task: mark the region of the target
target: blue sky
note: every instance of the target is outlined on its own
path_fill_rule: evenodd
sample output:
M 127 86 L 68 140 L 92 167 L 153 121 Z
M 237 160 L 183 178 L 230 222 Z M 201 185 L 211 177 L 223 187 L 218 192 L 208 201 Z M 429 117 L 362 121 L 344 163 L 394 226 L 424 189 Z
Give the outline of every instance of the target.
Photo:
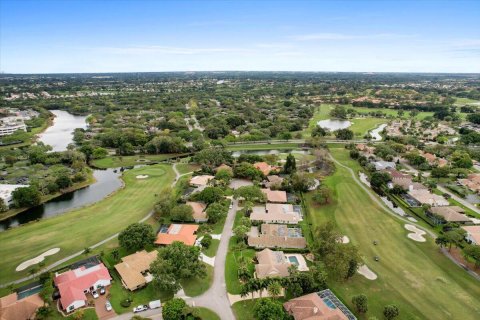
M 0 0 L 0 71 L 16 73 L 174 71 L 247 70 L 324 71 L 395 72 L 480 72 L 480 1 L 239 1 L 135 1 L 15 0 Z

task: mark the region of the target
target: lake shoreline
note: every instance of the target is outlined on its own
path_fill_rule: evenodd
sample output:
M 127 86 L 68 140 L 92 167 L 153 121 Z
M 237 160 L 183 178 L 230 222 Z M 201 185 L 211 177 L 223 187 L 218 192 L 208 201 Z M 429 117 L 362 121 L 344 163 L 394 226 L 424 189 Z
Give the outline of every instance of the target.
M 93 184 L 97 181 L 93 174 L 93 170 L 90 170 L 87 180 L 55 193 L 47 196 L 42 196 L 41 202 L 36 206 L 11 209 L 5 212 L 0 214 L 0 222 L 4 221 L 28 210 L 36 207 L 41 206 L 50 201 L 54 200 L 59 197 L 88 187 Z

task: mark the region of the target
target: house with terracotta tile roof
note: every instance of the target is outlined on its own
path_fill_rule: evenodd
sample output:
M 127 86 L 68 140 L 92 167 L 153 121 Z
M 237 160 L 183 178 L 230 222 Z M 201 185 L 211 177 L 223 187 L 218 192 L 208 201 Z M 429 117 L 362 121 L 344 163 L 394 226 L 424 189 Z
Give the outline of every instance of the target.
M 206 212 L 205 213 L 206 207 L 206 203 L 189 201 L 185 203 L 190 206 L 192 208 L 193 212 L 193 218 L 196 223 L 207 222 L 208 218 Z
M 296 320 L 356 320 L 356 318 L 350 310 L 328 289 L 316 293 L 312 293 L 296 298 L 290 300 L 284 303 L 284 308 L 288 314 L 292 316 Z
M 302 220 L 301 210 L 299 206 L 294 206 L 290 204 L 278 203 L 268 203 L 264 206 L 256 206 L 252 208 L 252 212 L 250 215 L 250 220 L 253 222 L 274 223 L 297 224 Z
M 203 187 L 207 186 L 210 181 L 214 179 L 215 178 L 211 175 L 199 175 L 197 176 L 193 176 L 190 180 L 189 182 L 190 184 L 191 185 L 199 187 Z
M 0 298 L 0 320 L 26 320 L 35 319 L 36 310 L 45 304 L 39 294 L 35 294 L 22 299 L 18 299 L 17 293 L 13 293 L 6 296 Z
M 277 188 L 277 189 L 281 187 L 282 183 L 284 180 L 285 179 L 277 175 L 270 175 L 268 176 L 267 176 L 265 181 L 263 183 L 265 187 L 269 189 L 272 188 Z
M 253 164 L 254 167 L 262 172 L 264 176 L 268 176 L 271 172 L 280 170 L 279 169 L 279 168 L 275 166 L 272 166 L 265 162 L 257 162 Z
M 471 243 L 476 245 L 480 245 L 480 226 L 463 226 L 462 228 L 467 232 L 465 237 L 467 241 L 471 242 Z
M 158 234 L 156 239 L 155 244 L 160 245 L 168 245 L 174 242 L 174 241 L 178 241 L 183 243 L 187 245 L 193 246 L 197 238 L 196 233 L 200 225 L 190 224 L 172 224 L 167 228 L 161 228 Z
M 432 207 L 427 210 L 426 214 L 437 224 L 441 224 L 447 222 L 454 222 L 462 224 L 472 222 L 464 213 L 465 212 L 463 208 L 456 206 L 444 206 L 442 207 Z
M 257 248 L 292 248 L 301 249 L 306 247 L 306 239 L 302 235 L 301 228 L 291 228 L 286 225 L 276 224 L 262 224 L 259 231 L 258 227 L 252 226 L 250 231 L 248 234 L 248 239 L 247 241 L 249 246 Z
M 60 293 L 60 302 L 63 310 L 67 312 L 71 312 L 79 308 L 86 306 L 87 302 L 86 292 L 88 293 L 103 287 L 110 285 L 112 279 L 107 269 L 103 263 L 87 268 L 83 266 L 77 269 L 71 270 L 55 275 L 54 282 Z
M 279 190 L 261 189 L 261 190 L 266 197 L 268 202 L 277 203 L 286 203 L 287 201 L 287 193 L 284 191 Z
M 261 251 L 256 253 L 256 257 L 258 262 L 255 266 L 255 276 L 260 279 L 271 277 L 287 277 L 289 274 L 289 268 L 291 264 L 287 259 L 283 251 L 274 251 L 267 248 Z
M 123 257 L 121 263 L 115 265 L 115 268 L 120 276 L 122 281 L 122 285 L 128 290 L 133 291 L 142 287 L 143 287 L 152 280 L 152 276 L 148 272 L 150 268 L 151 263 L 156 260 L 158 253 L 157 249 L 150 252 L 143 250 L 133 254 Z
M 431 193 L 429 190 L 425 189 L 419 189 L 421 190 L 415 189 L 417 190 L 412 190 L 408 191 L 408 194 L 417 201 L 422 204 L 427 204 L 431 206 L 448 206 L 449 204 L 448 200 L 439 195 Z
M 480 174 L 476 173 L 472 173 L 474 174 L 469 174 L 466 179 L 458 179 L 458 182 L 462 185 L 468 188 L 473 191 L 478 193 L 480 190 Z

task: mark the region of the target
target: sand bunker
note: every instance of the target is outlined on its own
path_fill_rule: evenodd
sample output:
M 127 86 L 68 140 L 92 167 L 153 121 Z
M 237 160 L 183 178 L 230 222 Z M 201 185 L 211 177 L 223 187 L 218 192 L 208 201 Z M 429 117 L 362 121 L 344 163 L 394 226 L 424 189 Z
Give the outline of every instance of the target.
M 408 217 L 407 219 L 413 222 L 418 222 L 418 220 L 412 217 Z
M 410 224 L 406 224 L 405 227 L 407 230 L 412 232 L 407 235 L 407 237 L 415 241 L 421 242 L 425 242 L 426 240 L 424 236 L 426 233 L 426 232 L 420 229 L 415 226 Z
M 22 271 L 26 269 L 31 266 L 35 265 L 41 262 L 45 259 L 45 257 L 56 254 L 57 253 L 60 251 L 60 248 L 53 248 L 34 258 L 26 261 L 17 266 L 16 271 Z
M 149 177 L 148 175 L 137 175 L 136 178 L 139 179 L 145 179 Z
M 369 268 L 369 267 L 365 265 L 361 265 L 358 269 L 357 272 L 362 275 L 366 278 L 370 280 L 374 280 L 377 279 L 377 275 L 370 269 Z

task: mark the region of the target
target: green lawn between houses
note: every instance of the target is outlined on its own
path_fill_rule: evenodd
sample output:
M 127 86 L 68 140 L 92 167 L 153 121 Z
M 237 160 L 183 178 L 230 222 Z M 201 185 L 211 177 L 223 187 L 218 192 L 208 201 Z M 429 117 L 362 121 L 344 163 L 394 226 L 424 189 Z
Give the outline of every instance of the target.
M 329 220 L 335 222 L 343 234 L 348 235 L 353 244 L 358 246 L 366 264 L 378 275 L 378 279 L 371 281 L 360 275 L 354 276 L 351 280 L 340 283 L 330 282 L 331 289 L 352 309 L 351 296 L 358 294 L 366 294 L 369 300 L 369 313 L 360 319 L 375 316 L 381 320 L 383 307 L 388 304 L 396 304 L 400 310 L 400 319 L 478 319 L 480 312 L 480 284 L 463 270 L 457 266 L 441 253 L 430 236 L 426 243 L 415 242 L 406 237 L 408 232 L 404 229 L 404 223 L 386 213 L 367 196 L 366 192 L 355 183 L 347 169 L 337 166 L 335 174 L 325 179 L 325 183 L 334 190 L 334 201 L 329 205 L 318 207 L 310 203 L 311 220 L 314 226 Z M 348 151 L 342 148 L 331 148 L 331 153 L 335 158 L 356 171 L 361 169 L 355 161 L 349 159 Z M 379 263 L 373 260 L 374 255 L 380 257 Z M 371 243 L 376 239 L 379 243 L 376 247 Z
M 23 261 L 31 259 L 48 250 L 57 247 L 61 249 L 59 253 L 46 258 L 45 266 L 92 245 L 122 230 L 131 223 L 137 222 L 149 212 L 156 201 L 155 194 L 159 193 L 173 181 L 175 175 L 170 165 L 160 164 L 126 171 L 122 176 L 126 186 L 104 200 L 89 206 L 78 209 L 62 215 L 8 230 L 0 233 L 0 258 L 0 284 L 29 275 L 27 270 L 16 273 L 15 268 Z M 148 179 L 136 179 L 136 175 L 149 175 Z
M 213 311 L 207 308 L 201 307 L 196 307 L 193 309 L 195 309 L 198 315 L 203 320 L 220 320 L 220 317 Z
M 139 165 L 144 164 L 148 164 L 152 162 L 158 162 L 174 158 L 181 154 L 160 154 L 158 155 L 145 155 L 123 156 L 109 156 L 102 159 L 92 160 L 91 164 L 95 167 L 100 168 L 115 168 L 129 166 Z

